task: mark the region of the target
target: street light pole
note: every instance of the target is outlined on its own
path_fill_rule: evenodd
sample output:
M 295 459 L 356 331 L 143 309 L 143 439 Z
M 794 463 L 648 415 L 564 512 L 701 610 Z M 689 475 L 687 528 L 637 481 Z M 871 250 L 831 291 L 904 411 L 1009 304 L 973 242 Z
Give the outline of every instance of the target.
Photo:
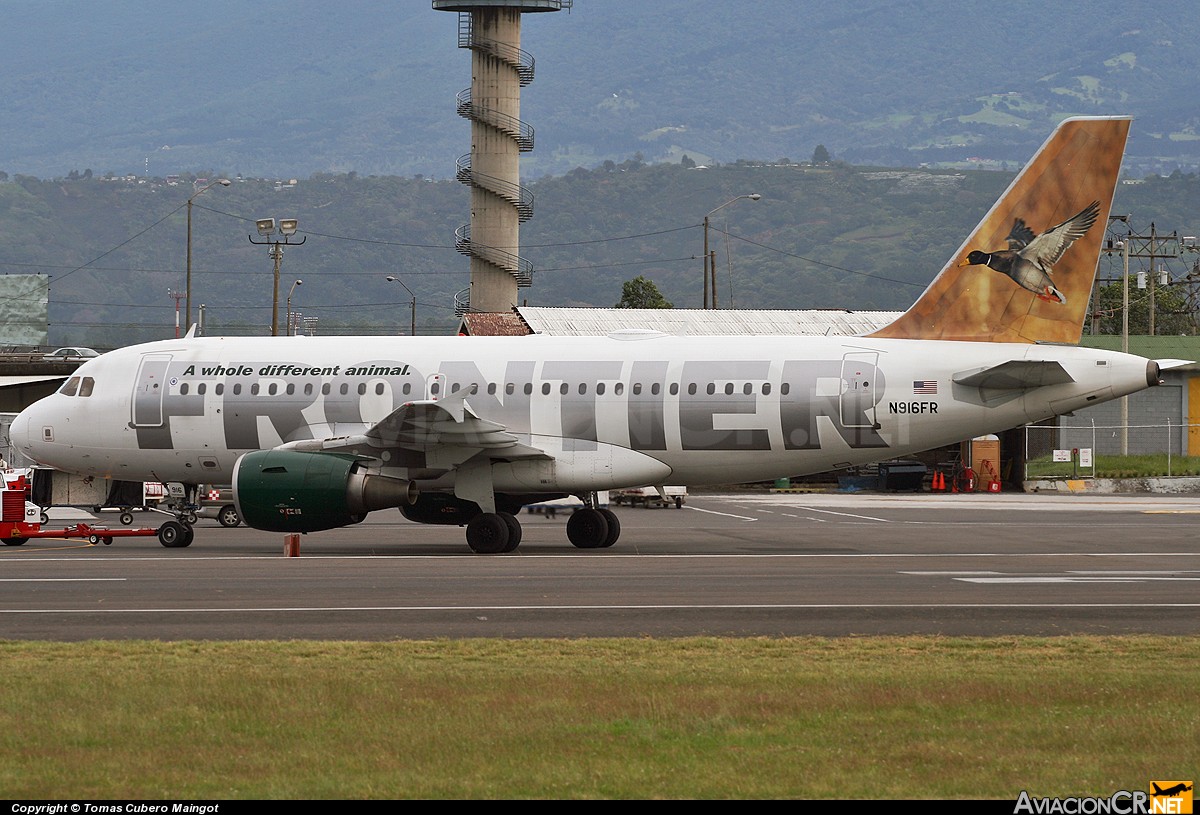
M 292 295 L 296 287 L 302 284 L 302 280 L 297 279 L 292 285 L 288 292 L 287 301 L 287 327 L 286 332 L 288 336 L 294 335 L 292 314 L 291 305 Z
M 709 309 L 709 282 L 711 277 L 712 300 L 711 308 L 716 309 L 716 284 L 715 257 L 710 258 L 709 243 L 709 233 L 710 217 L 719 210 L 741 199 L 747 199 L 756 201 L 761 199 L 761 194 L 754 193 L 738 195 L 722 204 L 705 215 L 703 222 L 704 242 L 703 270 L 704 288 L 704 308 Z
M 192 278 L 192 207 L 194 199 L 214 186 L 228 186 L 232 183 L 227 179 L 221 178 L 207 185 L 192 195 L 187 202 L 187 231 L 186 254 L 186 283 L 185 290 L 186 296 L 185 323 L 189 331 L 191 324 L 191 300 Z
M 280 269 L 284 246 L 290 245 L 295 246 L 302 245 L 306 240 L 307 236 L 296 242 L 291 242 L 290 238 L 298 231 L 298 221 L 294 219 L 279 219 L 278 224 L 278 229 L 284 240 L 276 238 L 272 240 L 255 241 L 252 235 L 248 237 L 251 243 L 269 246 L 269 256 L 274 260 L 274 272 L 272 318 L 272 336 L 278 336 L 278 301 Z M 260 236 L 268 239 L 276 232 L 276 218 L 256 219 L 256 227 Z
M 411 298 L 410 305 L 410 330 L 411 336 L 415 336 L 415 322 L 416 296 L 403 282 L 394 276 L 388 275 L 385 279 L 389 282 L 395 282 L 400 284 L 409 294 Z

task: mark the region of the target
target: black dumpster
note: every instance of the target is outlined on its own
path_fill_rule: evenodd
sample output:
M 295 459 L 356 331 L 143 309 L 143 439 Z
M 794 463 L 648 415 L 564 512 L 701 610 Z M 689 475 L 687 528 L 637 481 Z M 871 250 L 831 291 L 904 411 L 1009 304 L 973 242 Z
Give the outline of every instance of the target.
M 918 491 L 922 490 L 927 471 L 926 465 L 916 460 L 895 460 L 879 463 L 879 489 L 883 491 Z

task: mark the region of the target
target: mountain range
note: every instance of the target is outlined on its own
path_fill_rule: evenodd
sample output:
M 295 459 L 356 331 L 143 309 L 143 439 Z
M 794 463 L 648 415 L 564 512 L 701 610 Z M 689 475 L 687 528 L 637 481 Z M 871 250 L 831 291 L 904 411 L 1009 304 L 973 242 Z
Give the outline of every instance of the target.
M 689 158 L 705 165 L 747 159 L 808 159 L 821 144 L 838 160 L 888 166 L 1019 167 L 1064 115 L 1130 113 L 1135 119 L 1125 169 L 1138 174 L 1200 167 L 1200 116 L 1192 79 L 1200 73 L 1200 19 L 1183 0 L 1074 3 L 1016 0 L 1004 4 L 919 0 L 833 4 L 801 0 L 738 2 L 575 0 L 568 11 L 523 16 L 522 47 L 536 59 L 536 80 L 522 92 L 522 118 L 535 128 L 535 149 L 523 159 L 523 176 L 534 178 L 636 157 L 652 163 Z M 470 52 L 457 47 L 457 14 L 434 11 L 429 0 L 356 0 L 335 5 L 315 0 L 212 1 L 201 4 L 8 0 L 0 8 L 6 39 L 0 62 L 0 170 L 46 178 L 85 171 L 162 176 L 185 173 L 301 178 L 320 172 L 451 178 L 456 157 L 469 151 L 469 125 L 455 114 L 454 95 L 470 84 Z

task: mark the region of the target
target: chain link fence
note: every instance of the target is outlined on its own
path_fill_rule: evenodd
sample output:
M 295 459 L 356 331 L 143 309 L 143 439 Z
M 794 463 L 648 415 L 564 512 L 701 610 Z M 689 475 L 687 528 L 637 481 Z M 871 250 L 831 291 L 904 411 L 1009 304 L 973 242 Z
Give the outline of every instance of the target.
M 1169 419 L 1159 424 L 1100 425 L 1094 421 L 1072 421 L 1062 416 L 1055 426 L 1030 425 L 1026 427 L 1025 476 L 1027 480 L 1042 478 L 1121 478 L 1200 475 L 1200 425 L 1175 423 Z

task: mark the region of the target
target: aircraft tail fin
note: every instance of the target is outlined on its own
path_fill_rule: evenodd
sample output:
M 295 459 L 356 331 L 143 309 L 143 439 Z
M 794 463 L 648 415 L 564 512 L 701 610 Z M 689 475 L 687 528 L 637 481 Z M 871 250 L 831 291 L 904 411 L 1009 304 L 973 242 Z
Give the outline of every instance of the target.
M 868 335 L 875 337 L 1006 342 L 1040 342 L 1079 343 L 1130 125 L 1130 117 L 1075 117 L 1062 122 L 912 307 L 894 322 Z

